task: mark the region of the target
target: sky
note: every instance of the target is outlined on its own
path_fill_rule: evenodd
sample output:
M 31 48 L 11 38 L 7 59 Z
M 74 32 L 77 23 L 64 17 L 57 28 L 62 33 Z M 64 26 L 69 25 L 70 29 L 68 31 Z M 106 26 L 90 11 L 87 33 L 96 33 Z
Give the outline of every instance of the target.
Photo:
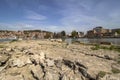
M 105 28 L 113 29 L 114 28 L 120 28 L 120 0 L 0 0 L 0 30 L 25 30 L 38 29 L 50 31 L 54 32 L 58 32 L 64 30 L 67 32 L 69 32 L 73 30 L 80 31 L 86 31 L 98 26 L 102 26 Z

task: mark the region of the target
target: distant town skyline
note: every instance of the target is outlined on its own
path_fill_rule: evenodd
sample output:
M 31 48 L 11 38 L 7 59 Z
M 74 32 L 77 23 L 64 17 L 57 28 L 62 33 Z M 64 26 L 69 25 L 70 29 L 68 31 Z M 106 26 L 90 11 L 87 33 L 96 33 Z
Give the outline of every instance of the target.
M 120 28 L 120 18 L 119 20 L 120 14 L 120 0 L 0 0 L 0 30 L 33 30 L 37 29 L 55 32 L 58 32 L 64 30 L 67 32 L 71 32 L 73 30 L 81 31 L 85 32 L 98 26 L 102 26 L 105 28 L 109 29 Z

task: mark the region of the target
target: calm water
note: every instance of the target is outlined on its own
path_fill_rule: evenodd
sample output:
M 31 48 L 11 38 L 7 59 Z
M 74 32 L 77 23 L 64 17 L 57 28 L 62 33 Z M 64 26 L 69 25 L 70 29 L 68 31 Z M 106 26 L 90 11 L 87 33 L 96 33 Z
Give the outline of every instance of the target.
M 71 43 L 73 41 L 79 41 L 85 43 L 94 43 L 107 42 L 111 42 L 111 43 L 116 45 L 120 45 L 120 38 L 107 38 L 95 39 L 97 38 L 93 39 L 87 38 L 83 38 L 73 39 L 69 38 L 64 40 L 68 43 Z M 0 39 L 0 42 L 12 41 L 14 39 Z
M 11 41 L 14 39 L 0 39 L 0 42 L 4 42 Z
M 94 43 L 107 42 L 111 42 L 111 43 L 116 45 L 120 45 L 120 38 L 107 38 L 95 39 L 97 38 L 93 39 L 85 38 L 73 39 L 69 38 L 69 39 L 64 40 L 69 43 L 71 43 L 73 41 L 79 41 L 85 43 Z

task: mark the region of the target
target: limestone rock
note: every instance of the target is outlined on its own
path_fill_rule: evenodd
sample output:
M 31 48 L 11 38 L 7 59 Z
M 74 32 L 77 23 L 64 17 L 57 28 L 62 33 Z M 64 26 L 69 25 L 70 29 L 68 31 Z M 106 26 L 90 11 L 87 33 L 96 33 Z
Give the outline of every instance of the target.
M 65 75 L 64 75 L 62 79 L 63 80 L 86 80 L 83 78 L 81 78 L 80 74 L 79 76 L 75 75 L 69 75 L 71 76 Z
M 45 53 L 41 52 L 40 54 L 35 54 L 30 56 L 30 58 L 33 63 L 37 64 L 41 63 L 39 64 L 44 64 L 45 57 Z
M 120 71 L 120 64 L 115 64 L 115 63 L 111 65 L 111 67 Z
M 0 66 L 1 66 L 6 63 L 7 60 L 8 62 L 9 56 L 5 55 L 4 55 L 0 55 Z
M 62 60 L 54 60 L 54 62 L 57 68 L 62 68 Z
M 31 72 L 33 76 L 36 80 L 43 80 L 44 73 L 39 65 L 34 66 L 33 64 L 31 67 Z
M 81 45 L 69 44 L 69 45 L 62 43 L 58 40 L 59 41 L 56 40 L 52 42 L 51 41 L 47 41 L 41 40 L 43 41 L 37 40 L 27 40 L 14 43 L 12 43 L 4 44 L 8 46 L 9 47 L 0 49 L 0 80 L 120 80 L 120 76 L 119 72 L 120 68 L 120 64 L 115 59 L 119 57 L 117 52 L 113 51 L 105 50 L 99 49 L 101 50 L 91 50 L 92 45 Z M 66 47 L 67 45 L 67 49 Z M 102 74 L 102 78 L 101 76 Z
M 11 61 L 13 62 L 9 65 L 12 66 L 22 67 L 25 66 L 27 64 L 32 64 L 31 59 L 30 61 L 29 57 L 25 56 L 21 56 L 18 58 L 13 58 Z
M 108 55 L 104 55 L 105 59 L 112 60 L 112 58 Z
M 47 59 L 46 62 L 47 62 L 47 66 L 52 67 L 55 65 L 54 62 L 54 60 Z
M 66 59 L 63 59 L 64 64 L 73 70 L 75 70 L 75 66 L 74 62 L 71 61 Z
M 5 75 L 1 77 L 0 76 L 0 80 L 24 80 L 22 75 L 14 75 L 16 76 L 9 75 Z
M 120 74 L 106 74 L 104 77 L 99 79 L 100 80 L 120 80 Z
M 46 80 L 60 80 L 59 77 L 60 79 L 60 75 L 54 70 L 49 70 L 48 72 L 47 70 L 44 78 Z

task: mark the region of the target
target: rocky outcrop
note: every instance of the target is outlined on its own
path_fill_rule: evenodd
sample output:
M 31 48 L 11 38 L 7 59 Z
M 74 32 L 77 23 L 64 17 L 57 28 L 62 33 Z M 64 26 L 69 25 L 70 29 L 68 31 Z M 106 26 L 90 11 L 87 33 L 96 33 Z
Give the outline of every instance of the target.
M 120 74 L 106 74 L 104 77 L 99 79 L 100 80 L 120 80 Z
M 1 54 L 0 57 L 0 66 L 1 66 L 5 65 L 8 60 L 9 60 L 9 56 L 7 55 L 5 55 Z
M 76 61 L 74 61 L 66 59 L 59 59 L 55 60 L 52 58 L 46 57 L 44 52 L 41 52 L 37 54 L 34 54 L 33 52 L 29 52 L 29 53 L 33 53 L 31 56 L 31 54 L 19 53 L 14 53 L 10 55 L 12 57 L 6 56 L 2 56 L 1 60 L 0 58 L 1 65 L 6 64 L 8 64 L 6 69 L 5 68 L 3 72 L 2 70 L 1 72 L 3 75 L 4 71 L 7 72 L 7 69 L 13 69 L 15 66 L 16 70 L 19 69 L 25 70 L 24 69 L 24 67 L 29 65 L 30 72 L 29 72 L 35 80 L 74 80 L 72 79 L 78 80 L 84 78 L 88 79 L 92 79 L 88 73 L 87 72 L 87 67 L 83 64 Z M 19 74 L 15 75 L 7 74 L 9 75 L 1 77 L 1 80 L 17 80 L 15 79 L 19 80 L 23 80 L 25 79 L 23 74 L 20 72 Z M 23 50 L 21 50 L 19 51 L 23 52 Z M 18 51 L 19 50 L 14 50 L 14 51 Z M 2 68 L 1 66 L 0 68 Z
M 118 71 L 115 75 L 112 71 L 112 69 L 120 70 L 120 66 L 119 64 L 115 62 L 113 58 L 111 58 L 111 55 L 105 54 L 101 56 L 101 55 L 96 54 L 92 54 L 89 52 L 85 52 L 76 48 L 75 47 L 71 49 L 70 46 L 62 48 L 62 44 L 60 43 L 58 43 L 59 45 L 53 47 L 53 42 L 46 47 L 46 45 L 38 46 L 37 47 L 32 45 L 26 46 L 17 46 L 6 48 L 1 49 L 0 52 L 0 80 L 112 80 L 110 79 L 118 80 L 120 79 L 119 77 L 120 75 Z M 98 73 L 102 70 L 106 72 L 104 73 Z M 46 51 L 50 50 L 49 51 L 49 52 Z M 48 53 L 50 52 L 51 54 Z M 101 76 L 102 74 L 102 78 Z M 57 48 L 58 47 L 60 48 Z M 54 53 L 55 52 L 57 53 Z
M 11 58 L 9 62 L 12 63 L 8 66 L 16 67 L 14 66 L 18 67 L 22 67 L 29 64 L 32 64 L 31 59 L 30 61 L 29 57 L 25 56 L 22 56 L 18 57 L 16 59 L 16 57 L 12 59 Z
M 36 80 L 43 80 L 44 73 L 43 72 L 41 67 L 39 66 L 41 65 L 35 65 L 37 66 L 33 65 L 31 67 L 31 73 Z

